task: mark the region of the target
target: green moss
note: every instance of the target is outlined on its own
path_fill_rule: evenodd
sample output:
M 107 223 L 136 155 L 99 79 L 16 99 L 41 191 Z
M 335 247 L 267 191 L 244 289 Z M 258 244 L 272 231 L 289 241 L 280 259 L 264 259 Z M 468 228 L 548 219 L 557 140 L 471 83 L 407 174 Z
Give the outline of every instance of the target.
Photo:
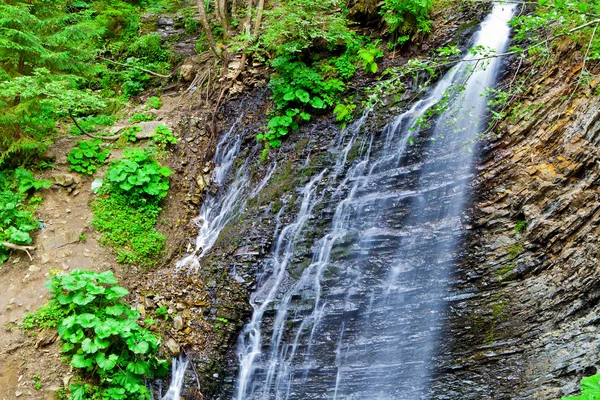
M 92 205 L 93 218 L 92 225 L 102 234 L 101 243 L 113 247 L 117 254 L 117 261 L 126 264 L 137 264 L 148 267 L 154 265 L 161 253 L 165 243 L 165 237 L 154 229 L 161 208 L 154 204 L 150 204 L 136 208 L 130 205 L 128 199 L 124 196 L 113 193 L 99 197 Z
M 509 247 L 508 246 L 507 252 L 510 257 L 514 259 L 515 258 L 524 250 L 524 247 L 522 243 L 518 242 L 516 243 L 515 243 Z
M 515 265 L 511 263 L 511 264 L 495 270 L 494 273 L 494 274 L 496 278 L 500 278 L 506 275 L 514 270 L 515 266 Z

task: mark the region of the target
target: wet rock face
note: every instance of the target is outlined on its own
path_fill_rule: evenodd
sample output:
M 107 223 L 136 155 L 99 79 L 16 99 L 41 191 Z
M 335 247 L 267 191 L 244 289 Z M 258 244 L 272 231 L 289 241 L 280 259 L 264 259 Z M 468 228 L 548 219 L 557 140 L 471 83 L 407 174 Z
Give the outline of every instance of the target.
M 589 93 L 578 94 L 569 99 L 578 70 L 571 67 L 579 63 L 564 55 L 562 63 L 550 70 L 532 89 L 522 108 L 528 111 L 510 125 L 480 166 L 480 200 L 473 210 L 473 231 L 465 250 L 466 260 L 454 277 L 456 299 L 449 304 L 445 347 L 440 350 L 436 399 L 555 399 L 578 390 L 578 379 L 595 373 L 600 347 L 598 336 L 600 285 L 599 269 L 600 175 L 600 98 Z

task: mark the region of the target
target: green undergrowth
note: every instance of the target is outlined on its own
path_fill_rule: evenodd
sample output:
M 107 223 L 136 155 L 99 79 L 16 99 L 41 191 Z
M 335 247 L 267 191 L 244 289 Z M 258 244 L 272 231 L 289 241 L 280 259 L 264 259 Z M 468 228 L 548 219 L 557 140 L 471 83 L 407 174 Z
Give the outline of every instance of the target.
M 62 342 L 63 359 L 80 373 L 80 378 L 89 383 L 75 383 L 70 385 L 71 399 L 76 400 L 92 399 L 93 400 L 150 399 L 151 395 L 144 382 L 148 379 L 165 376 L 168 371 L 167 363 L 157 357 L 160 339 L 148 330 L 139 326 L 140 313 L 120 300 L 129 293 L 124 287 L 116 286 L 118 282 L 111 271 L 99 273 L 76 269 L 70 273 L 60 273 L 53 276 L 46 284 L 51 293 L 51 300 L 37 311 L 26 316 L 23 325 L 24 329 L 44 329 L 56 327 Z
M 32 172 L 18 167 L 15 171 L 0 171 L 0 243 L 6 242 L 18 245 L 29 245 L 32 241 L 31 233 L 39 226 L 39 222 L 35 219 L 34 215 L 35 207 L 42 201 L 41 197 L 31 197 L 32 193 L 42 188 L 46 188 L 50 186 L 52 182 L 45 180 L 36 180 Z M 12 250 L 0 244 L 0 265 L 7 260 Z
M 117 254 L 117 261 L 126 264 L 137 264 L 148 267 L 153 265 L 160 255 L 165 243 L 165 237 L 156 231 L 155 227 L 161 208 L 154 204 L 137 207 L 132 206 L 123 195 L 103 193 L 93 202 L 92 209 L 94 217 L 92 224 L 102 235 L 101 243 L 113 247 Z
M 169 169 L 159 164 L 154 158 L 150 150 L 135 149 L 124 151 L 124 158 L 114 161 L 110 166 L 105 176 L 103 187 L 99 191 L 99 195 L 92 205 L 93 219 L 92 224 L 102 235 L 101 243 L 113 247 L 117 254 L 117 261 L 126 264 L 133 264 L 148 267 L 153 266 L 161 253 L 165 243 L 165 237 L 156 231 L 155 227 L 161 208 L 158 203 L 167 195 L 169 187 L 168 176 L 172 173 Z

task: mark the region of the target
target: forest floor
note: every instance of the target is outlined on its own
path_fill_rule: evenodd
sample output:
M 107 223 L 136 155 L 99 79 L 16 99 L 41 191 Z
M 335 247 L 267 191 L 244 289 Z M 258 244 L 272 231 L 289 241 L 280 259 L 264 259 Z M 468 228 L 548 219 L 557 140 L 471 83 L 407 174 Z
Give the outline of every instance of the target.
M 44 200 L 37 209 L 36 216 L 40 223 L 41 229 L 35 232 L 33 244 L 35 248 L 29 256 L 26 252 L 14 250 L 8 262 L 0 266 L 0 279 L 3 283 L 3 289 L 0 293 L 0 400 L 10 400 L 18 398 L 33 399 L 57 399 L 62 386 L 67 387 L 76 374 L 71 366 L 61 361 L 61 348 L 55 329 L 39 332 L 34 330 L 24 331 L 21 327 L 24 317 L 44 305 L 49 300 L 49 293 L 43 284 L 56 272 L 68 272 L 77 268 L 94 271 L 112 270 L 123 286 L 130 286 L 142 272 L 137 267 L 118 265 L 113 249 L 100 245 L 101 235 L 91 226 L 92 216 L 91 205 L 95 197 L 91 185 L 95 178 L 103 176 L 107 166 L 103 167 L 91 177 L 68 171 L 67 154 L 81 137 L 61 137 L 48 150 L 54 157 L 53 168 L 45 171 L 38 177 L 53 181 L 52 187 L 39 191 Z M 175 105 L 167 105 L 156 112 L 160 124 L 172 124 L 168 118 Z M 121 157 L 122 149 L 112 149 L 109 161 Z

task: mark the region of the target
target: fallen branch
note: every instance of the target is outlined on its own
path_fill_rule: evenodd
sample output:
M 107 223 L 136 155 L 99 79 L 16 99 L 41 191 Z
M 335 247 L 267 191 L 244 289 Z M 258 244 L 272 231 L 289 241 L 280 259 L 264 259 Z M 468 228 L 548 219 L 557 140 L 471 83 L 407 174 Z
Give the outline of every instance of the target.
M 27 246 L 19 245 L 7 242 L 2 242 L 2 245 L 7 248 L 9 248 L 15 250 L 25 251 L 29 257 L 31 262 L 32 260 L 33 262 L 33 258 L 29 252 L 35 250 L 35 246 Z
M 113 64 L 129 68 L 137 69 L 157 77 L 164 78 L 170 78 L 172 74 L 168 75 L 165 75 L 159 74 L 150 70 L 140 67 L 117 62 L 101 56 L 96 56 L 99 58 Z

